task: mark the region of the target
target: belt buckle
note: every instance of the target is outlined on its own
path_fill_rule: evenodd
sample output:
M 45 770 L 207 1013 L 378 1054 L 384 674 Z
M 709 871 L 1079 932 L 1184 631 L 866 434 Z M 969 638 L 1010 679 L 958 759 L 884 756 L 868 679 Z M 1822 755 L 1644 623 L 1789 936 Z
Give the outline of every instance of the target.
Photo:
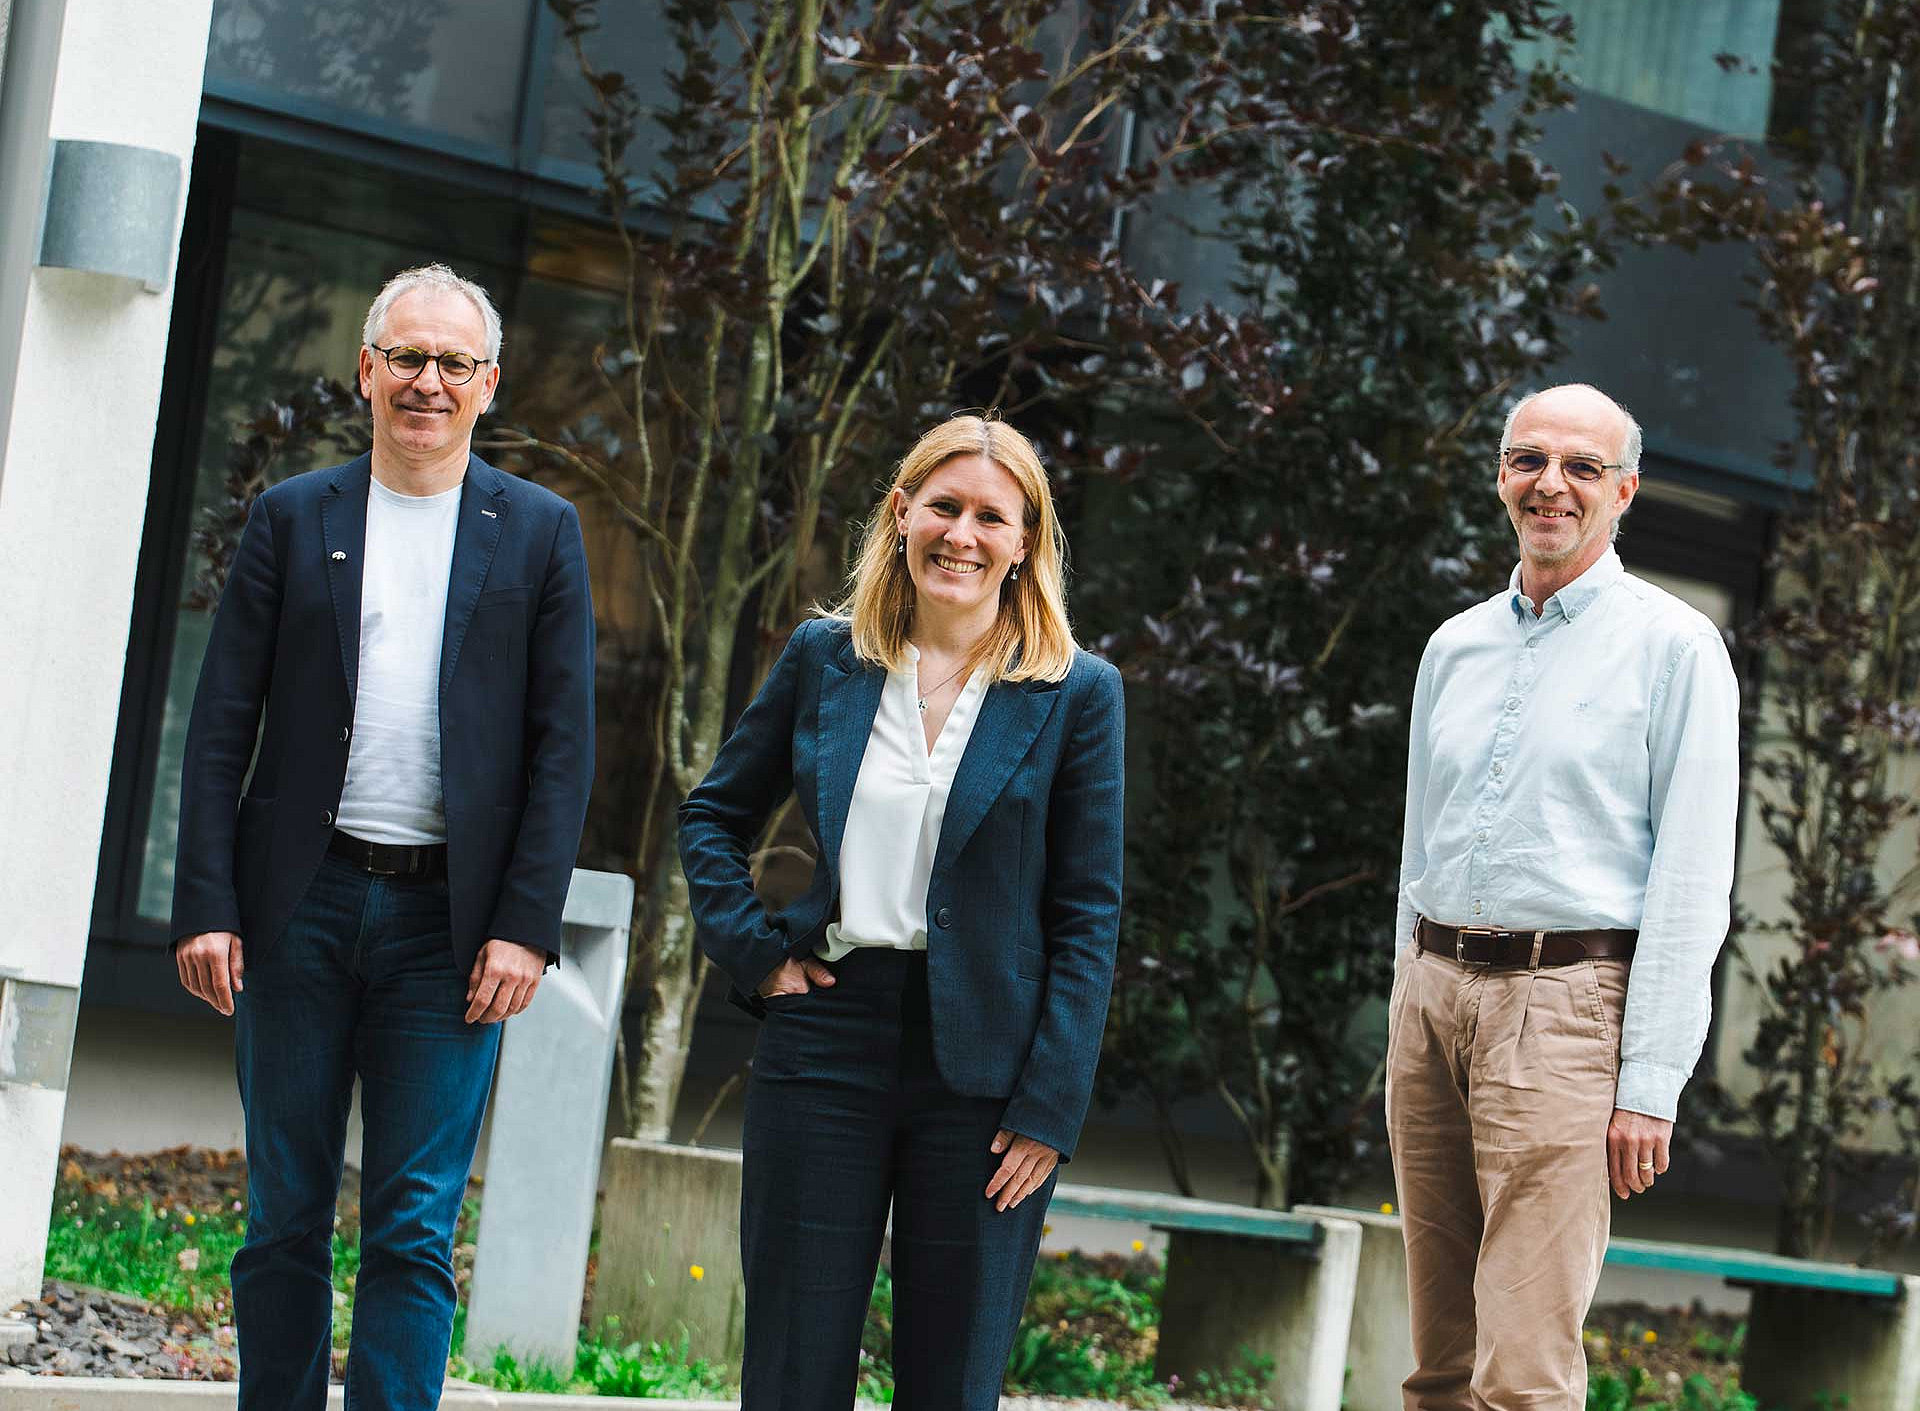
M 1481 925 L 1471 925 L 1456 927 L 1455 961 L 1463 965 L 1471 965 L 1488 968 L 1494 964 L 1492 960 L 1470 960 L 1464 954 L 1465 940 L 1470 936 L 1484 936 L 1490 940 L 1499 933 L 1499 928 Z

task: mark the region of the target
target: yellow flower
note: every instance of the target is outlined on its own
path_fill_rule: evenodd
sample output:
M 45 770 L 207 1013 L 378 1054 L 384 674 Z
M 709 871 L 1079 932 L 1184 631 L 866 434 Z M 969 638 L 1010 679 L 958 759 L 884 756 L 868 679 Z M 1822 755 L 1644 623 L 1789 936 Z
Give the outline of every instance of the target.
M 703 1266 L 698 1264 L 692 1264 L 689 1269 L 690 1276 L 695 1280 L 699 1281 L 704 1279 L 705 1271 Z
M 1056 1258 L 1061 1261 L 1066 1261 L 1069 1257 L 1069 1251 L 1065 1250 L 1061 1250 L 1056 1253 Z
M 1132 1251 L 1136 1253 L 1142 1253 L 1145 1247 L 1144 1241 L 1136 1239 L 1131 1242 Z
M 1385 1215 L 1392 1215 L 1394 1212 L 1394 1207 L 1392 1202 L 1382 1202 L 1379 1208 L 1381 1213 Z
M 183 1223 L 189 1226 L 196 1224 L 196 1216 L 191 1212 L 186 1212 L 183 1217 Z
M 1658 1341 L 1658 1336 L 1655 1330 L 1649 1328 L 1642 1334 L 1642 1339 L 1645 1344 L 1651 1345 Z

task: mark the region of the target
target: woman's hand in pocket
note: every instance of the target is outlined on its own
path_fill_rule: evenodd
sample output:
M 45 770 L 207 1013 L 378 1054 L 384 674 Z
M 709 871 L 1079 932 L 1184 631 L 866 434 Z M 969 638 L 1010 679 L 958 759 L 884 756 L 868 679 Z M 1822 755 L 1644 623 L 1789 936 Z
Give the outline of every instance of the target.
M 807 994 L 816 986 L 830 989 L 837 981 L 827 963 L 809 955 L 803 958 L 789 958 L 776 967 L 761 984 L 756 993 L 763 999 L 781 995 Z

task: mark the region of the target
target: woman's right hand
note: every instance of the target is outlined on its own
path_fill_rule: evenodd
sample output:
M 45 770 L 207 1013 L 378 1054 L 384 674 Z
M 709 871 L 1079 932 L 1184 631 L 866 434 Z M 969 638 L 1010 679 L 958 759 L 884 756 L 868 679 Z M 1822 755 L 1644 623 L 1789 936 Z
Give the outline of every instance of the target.
M 815 986 L 830 988 L 836 983 L 836 978 L 826 963 L 812 956 L 801 958 L 790 958 L 783 961 L 763 980 L 756 994 L 763 999 L 779 995 L 806 994 Z

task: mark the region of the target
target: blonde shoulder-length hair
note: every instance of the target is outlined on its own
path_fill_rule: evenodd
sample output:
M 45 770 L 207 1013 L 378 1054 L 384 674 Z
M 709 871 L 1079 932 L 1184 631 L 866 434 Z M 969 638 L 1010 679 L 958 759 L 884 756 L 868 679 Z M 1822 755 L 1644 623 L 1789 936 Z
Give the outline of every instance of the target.
M 990 416 L 961 415 L 941 423 L 924 433 L 900 462 L 888 490 L 870 513 L 843 598 L 823 614 L 849 622 L 857 657 L 890 670 L 904 665 L 914 615 L 915 589 L 899 546 L 891 493 L 898 489 L 911 500 L 934 470 L 959 455 L 981 455 L 1007 471 L 1020 486 L 1024 502 L 1025 559 L 1017 576 L 1002 579 L 998 620 L 975 649 L 972 665 L 988 672 L 989 681 L 1063 680 L 1071 669 L 1076 648 L 1065 604 L 1066 542 L 1056 514 L 1045 469 L 1032 443 L 1013 427 Z

